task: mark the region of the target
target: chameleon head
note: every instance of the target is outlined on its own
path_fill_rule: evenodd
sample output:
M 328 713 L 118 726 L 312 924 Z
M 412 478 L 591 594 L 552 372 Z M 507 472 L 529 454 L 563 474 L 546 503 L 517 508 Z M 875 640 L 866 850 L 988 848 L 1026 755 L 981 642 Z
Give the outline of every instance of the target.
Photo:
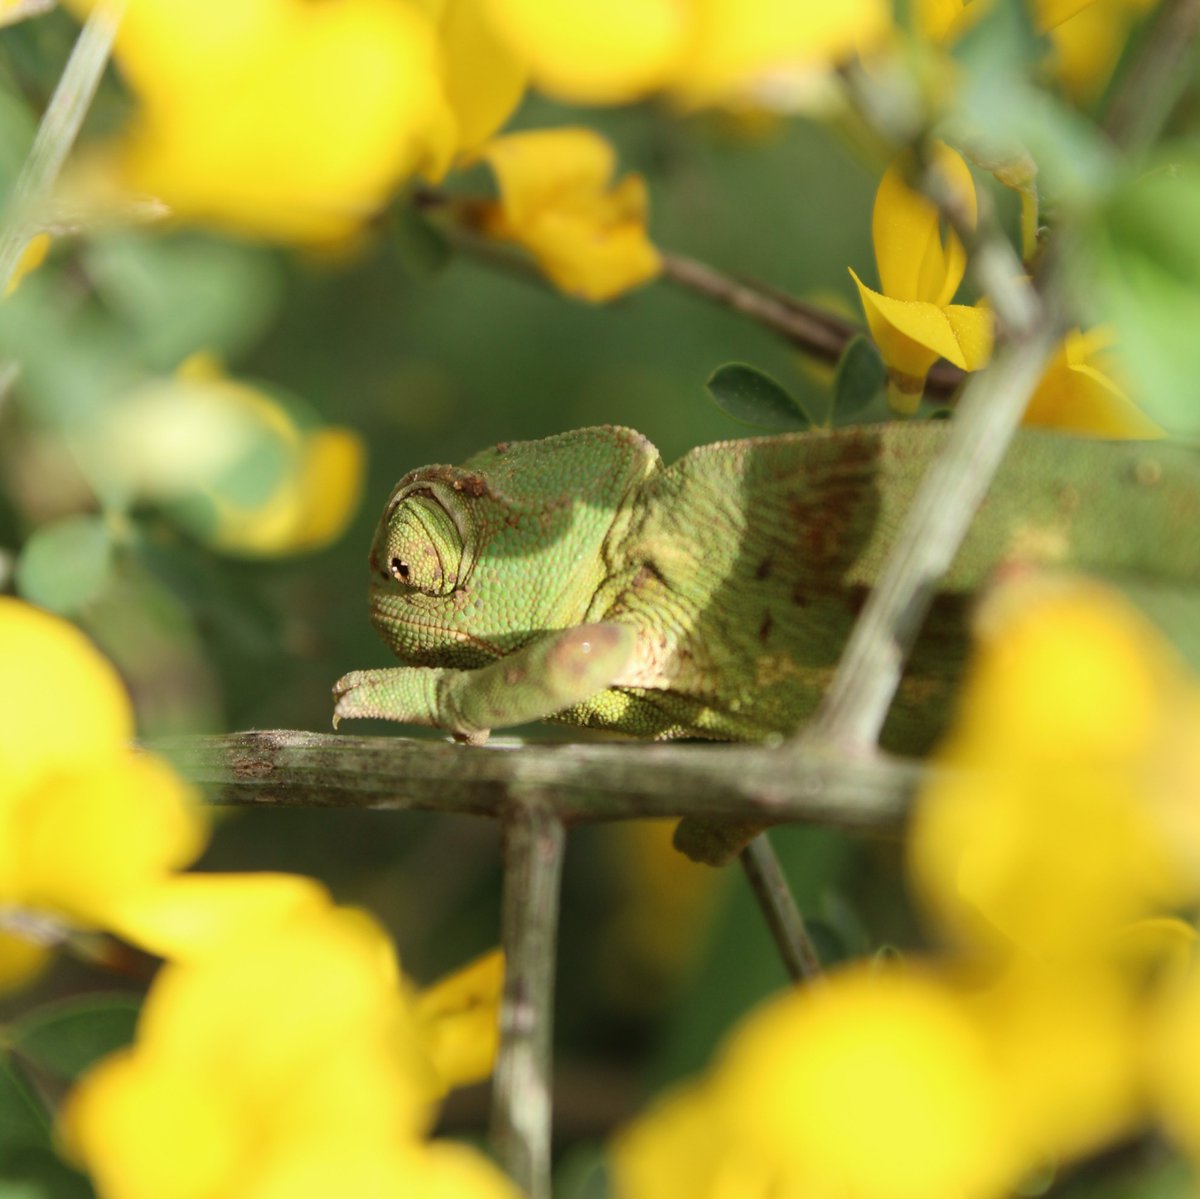
M 474 563 L 477 538 L 462 480 L 452 477 L 450 468 L 429 468 L 406 476 L 394 489 L 378 526 L 369 555 L 371 619 L 379 633 L 400 657 L 413 661 L 433 660 L 430 653 L 465 646 L 472 640 L 453 617 L 461 607 L 454 597 L 463 593 Z M 429 477 L 435 470 L 446 477 Z M 463 655 L 478 660 L 481 654 L 469 654 Z
M 433 465 L 408 473 L 393 490 L 378 527 L 369 557 L 371 618 L 378 632 L 403 662 L 416 665 L 474 668 L 509 653 L 545 633 L 586 622 L 611 566 L 604 546 L 621 513 L 628 513 L 635 488 L 658 468 L 658 454 L 644 438 L 630 430 L 601 426 L 538 441 L 503 443 L 476 454 L 461 467 Z

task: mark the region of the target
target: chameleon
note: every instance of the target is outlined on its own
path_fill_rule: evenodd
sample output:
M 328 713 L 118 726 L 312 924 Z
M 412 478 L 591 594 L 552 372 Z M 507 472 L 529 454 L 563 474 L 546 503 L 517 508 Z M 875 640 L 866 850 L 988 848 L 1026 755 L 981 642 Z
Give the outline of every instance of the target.
M 652 739 L 689 738 L 750 741 L 793 733 L 814 712 L 917 487 L 949 432 L 942 422 L 900 422 L 717 442 L 693 450 L 666 466 L 652 443 L 631 428 L 603 426 L 492 446 L 458 466 L 431 465 L 410 472 L 395 484 L 368 552 L 370 620 L 403 666 L 349 672 L 334 685 L 335 720 L 370 717 L 438 727 L 469 743 L 482 743 L 491 729 L 543 719 Z M 1200 579 L 1200 454 L 1163 442 L 1104 442 L 1021 429 L 933 602 L 880 737 L 883 749 L 919 755 L 930 749 L 944 727 L 968 650 L 970 598 L 999 566 L 1013 562 L 1061 566 L 1137 583 L 1146 593 L 1178 595 Z

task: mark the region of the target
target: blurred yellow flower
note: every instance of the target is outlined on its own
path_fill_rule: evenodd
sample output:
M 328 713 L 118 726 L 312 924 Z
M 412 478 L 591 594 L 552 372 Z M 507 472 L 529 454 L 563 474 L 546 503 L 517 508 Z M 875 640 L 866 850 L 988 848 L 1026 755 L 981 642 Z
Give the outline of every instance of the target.
M 1145 1017 L 1138 988 L 1143 976 L 1124 969 L 1117 960 L 1101 961 L 1082 969 L 1078 962 L 1062 963 L 1019 957 L 1005 964 L 998 976 L 982 988 L 963 987 L 964 1001 L 985 1036 L 1003 1106 L 1030 1162 L 1055 1164 L 1082 1156 L 1135 1131 L 1146 1116 L 1143 1064 Z
M 109 926 L 125 903 L 154 889 L 173 871 L 189 863 L 204 847 L 208 823 L 195 797 L 163 761 L 147 753 L 135 753 L 127 743 L 133 732 L 132 708 L 115 671 L 77 629 L 62 620 L 7 596 L 0 601 L 0 906 L 34 909 L 86 927 Z
M 1167 1132 L 1190 1156 L 1194 1166 L 1200 1163 L 1200 969 L 1194 963 L 1189 973 L 1166 994 L 1151 1028 L 1149 1057 L 1152 1101 Z
M 163 968 L 146 1000 L 133 1047 L 110 1056 L 88 1073 L 69 1097 L 62 1114 L 63 1142 L 94 1178 L 104 1199 L 229 1199 L 359 1192 L 347 1180 L 360 1179 L 371 1193 L 513 1195 L 496 1170 L 472 1152 L 424 1144 L 437 1082 L 423 1040 L 422 1023 L 407 996 L 391 946 L 377 925 L 362 913 L 329 907 L 256 934 L 231 937 L 219 953 Z M 327 1186 L 339 1168 L 346 1172 L 331 1192 Z
M 397 0 L 328 0 L 317 5 L 300 0 L 129 0 L 113 51 L 118 65 L 139 103 L 133 121 L 119 143 L 120 170 L 128 187 L 160 198 L 181 218 L 215 223 L 252 235 L 305 243 L 345 238 L 382 206 L 398 183 L 432 155 L 453 119 L 442 97 L 434 29 L 420 9 Z M 90 0 L 72 0 L 74 8 L 88 9 Z
M 686 104 L 724 103 L 752 96 L 783 76 L 828 68 L 879 38 L 887 30 L 888 8 L 877 0 L 849 0 L 837 5 L 808 5 L 779 0 L 583 0 L 564 9 L 534 0 L 488 0 L 497 28 L 529 63 L 534 81 L 546 92 L 569 101 L 588 104 L 624 103 L 664 89 Z
M 742 1022 L 706 1081 L 665 1101 L 619 1138 L 614 1148 L 614 1172 L 620 1199 L 684 1193 L 711 1197 L 789 1195 L 854 1196 L 858 1199 L 923 1199 L 931 1195 L 983 1196 L 1003 1193 L 1027 1168 L 993 1077 L 987 1042 L 958 992 L 931 975 L 858 966 L 829 977 L 822 984 L 776 997 Z
M 1090 104 L 1099 97 L 1110 77 L 1137 21 L 1156 5 L 1157 0 L 1095 0 L 1087 5 L 1069 5 L 1079 11 L 1072 12 L 1047 29 L 1052 47 L 1051 68 L 1069 95 L 1081 104 Z
M 1194 747 L 1200 719 L 1195 687 L 1156 632 L 1117 595 L 1086 579 L 1035 576 L 1001 585 L 982 609 L 978 623 L 979 643 L 962 691 L 956 721 L 936 757 L 945 768 L 922 792 L 908 845 L 913 881 L 927 908 L 958 941 L 993 949 L 1084 958 L 1102 951 L 1120 926 L 1181 901 L 1196 890 L 1185 855 L 1195 850 L 1195 831 L 1186 827 L 1196 775 Z
M 1074 331 L 1069 333 L 1047 368 L 1025 411 L 1024 424 L 1080 433 L 1095 437 L 1133 439 L 1161 438 L 1165 432 L 1130 400 L 1114 377 L 1119 367 L 1114 356 L 1108 353 L 1115 341 L 1115 334 L 1109 328 L 1099 327 L 1086 332 Z
M 484 229 L 491 236 L 516 242 L 528 250 L 551 280 L 566 293 L 594 302 L 606 301 L 657 276 L 661 267 L 659 255 L 646 236 L 647 193 L 641 176 L 631 173 L 610 187 L 615 165 L 614 149 L 599 135 L 584 128 L 563 128 L 512 134 L 493 140 L 482 150 L 499 183 L 500 203 L 485 210 Z
M 923 393 L 925 377 L 939 356 L 968 371 L 980 368 L 990 356 L 993 336 L 991 313 L 985 308 L 950 303 L 965 271 L 965 251 L 953 230 L 943 236 L 939 211 L 932 202 L 906 185 L 902 161 L 889 167 L 877 191 L 873 212 L 872 233 L 882 293 L 867 287 L 851 268 L 871 334 L 888 368 L 888 399 L 895 412 L 913 414 Z M 933 160 L 972 221 L 976 214 L 976 195 L 969 169 L 959 154 L 937 142 Z
M 171 517 L 195 535 L 220 551 L 255 556 L 278 556 L 320 549 L 341 535 L 358 507 L 365 464 L 365 445 L 357 431 L 335 426 L 304 428 L 276 398 L 251 385 L 226 376 L 211 355 L 197 354 L 182 363 L 171 383 L 147 388 L 113 411 L 106 427 L 106 462 L 131 486 L 167 503 Z
M 0 910 L 0 994 L 26 985 L 35 980 L 47 966 L 53 957 L 53 947 L 32 938 L 29 932 L 24 930 L 13 932 L 4 927 L 6 913 Z

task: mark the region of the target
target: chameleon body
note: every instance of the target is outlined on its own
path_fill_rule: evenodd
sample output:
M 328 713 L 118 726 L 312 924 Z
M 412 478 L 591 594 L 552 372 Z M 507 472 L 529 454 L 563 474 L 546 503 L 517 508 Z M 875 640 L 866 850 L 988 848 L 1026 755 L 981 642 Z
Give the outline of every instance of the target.
M 371 620 L 404 666 L 348 673 L 335 686 L 335 718 L 378 717 L 445 728 L 463 740 L 480 741 L 490 728 L 538 719 L 609 729 L 639 737 L 749 740 L 793 732 L 816 709 L 851 627 L 925 471 L 944 443 L 948 429 L 939 423 L 903 423 L 722 442 L 695 449 L 668 467 L 645 437 L 627 428 L 599 427 L 486 449 L 460 467 L 432 466 L 410 472 L 392 490 L 369 555 Z M 1200 579 L 1200 456 L 1164 443 L 1106 443 L 1022 430 L 936 597 L 882 736 L 885 748 L 912 753 L 927 750 L 940 731 L 966 650 L 968 596 L 1006 561 L 1053 563 L 1177 593 Z

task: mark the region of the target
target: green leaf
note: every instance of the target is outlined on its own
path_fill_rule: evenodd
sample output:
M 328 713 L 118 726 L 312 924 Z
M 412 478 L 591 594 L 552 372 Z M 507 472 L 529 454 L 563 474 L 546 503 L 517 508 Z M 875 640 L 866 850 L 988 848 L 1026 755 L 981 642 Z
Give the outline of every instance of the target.
M 834 424 L 847 423 L 846 419 L 860 414 L 884 388 L 886 380 L 886 369 L 877 349 L 872 341 L 861 333 L 850 341 L 838 362 L 834 378 L 832 414 Z
M 797 431 L 812 427 L 812 419 L 799 402 L 771 377 L 756 368 L 744 363 L 729 363 L 718 368 L 706 382 L 706 390 L 720 409 L 735 420 L 760 428 L 779 431 Z
M 50 1120 L 43 1105 L 10 1058 L 6 1055 L 0 1057 L 0 1156 L 2 1161 L 13 1148 L 28 1145 L 48 1145 L 50 1137 Z
M 64 1079 L 74 1079 L 105 1055 L 132 1042 L 141 1002 L 131 995 L 108 994 L 69 999 L 47 1004 L 25 1015 L 8 1026 L 9 1043 L 39 1069 Z
M 24 546 L 16 567 L 16 587 L 25 599 L 58 613 L 74 614 L 102 591 L 108 581 L 112 558 L 112 539 L 107 525 L 102 517 L 90 513 L 61 518 L 38 529 Z

